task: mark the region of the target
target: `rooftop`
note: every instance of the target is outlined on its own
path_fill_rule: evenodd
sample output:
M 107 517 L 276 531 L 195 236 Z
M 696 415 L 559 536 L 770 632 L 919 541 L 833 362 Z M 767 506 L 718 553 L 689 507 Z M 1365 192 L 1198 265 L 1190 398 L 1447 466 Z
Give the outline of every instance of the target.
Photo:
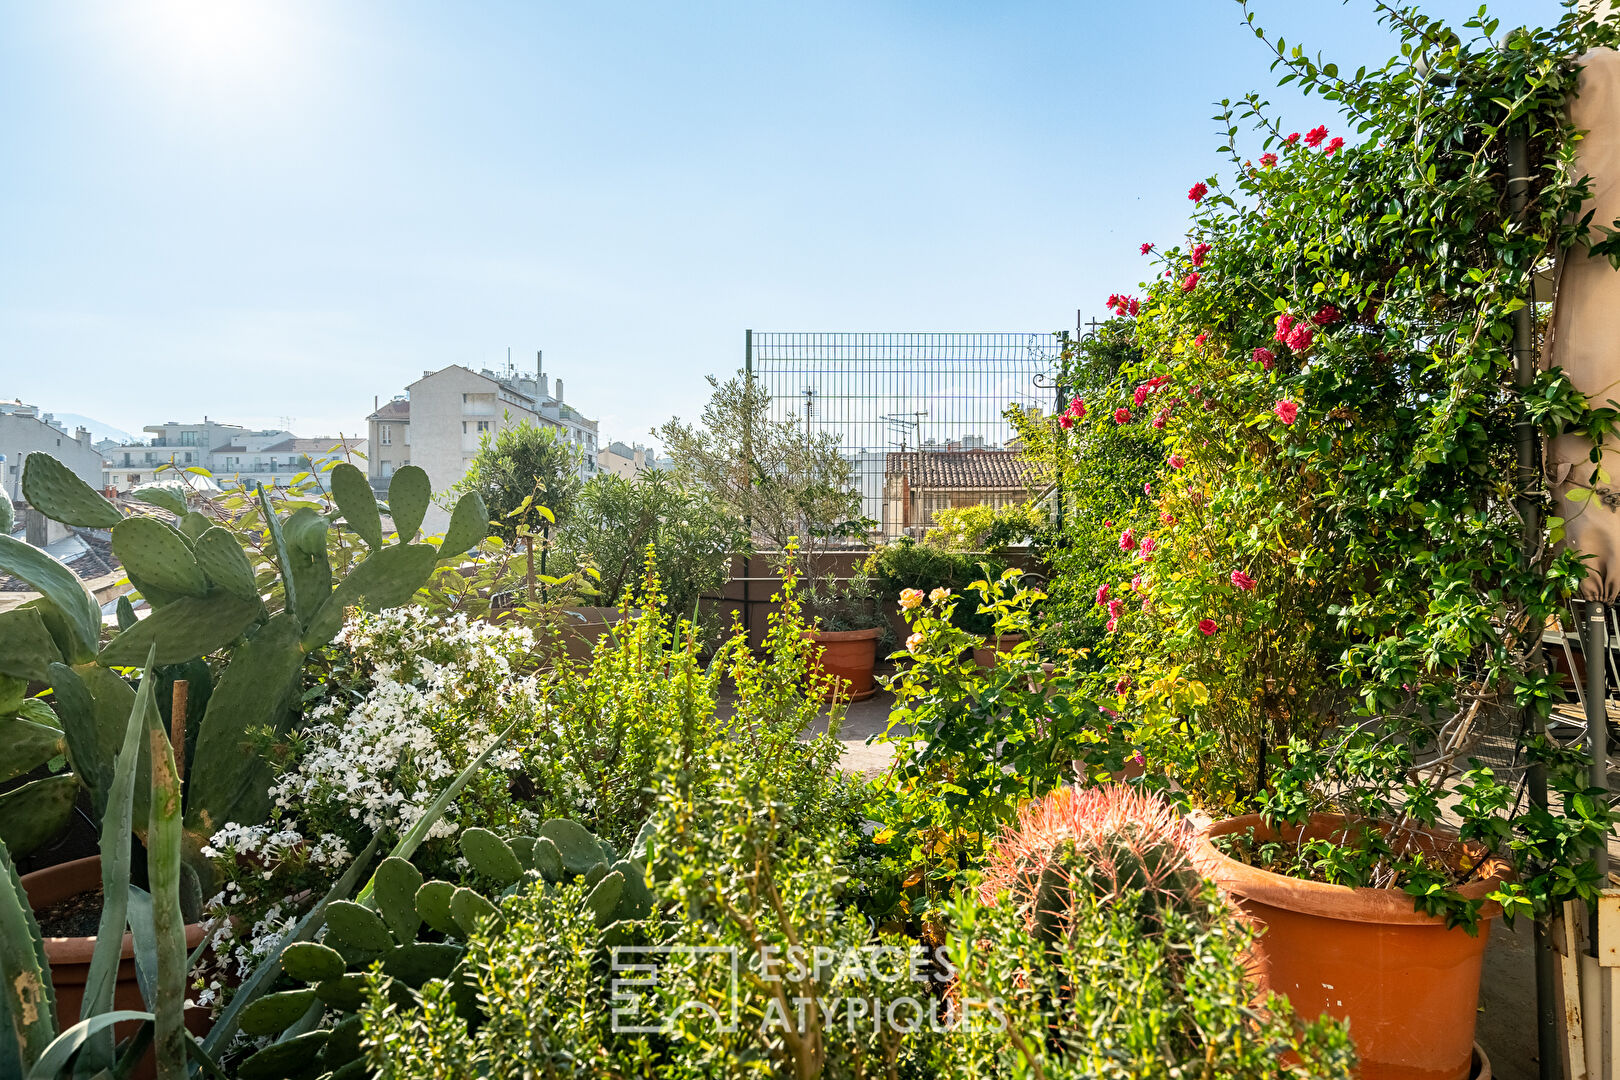
M 969 450 L 952 452 L 890 452 L 886 454 L 885 474 L 906 476 L 913 489 L 950 490 L 996 490 L 1027 491 L 1034 481 L 1034 466 L 1017 452 L 1010 450 Z

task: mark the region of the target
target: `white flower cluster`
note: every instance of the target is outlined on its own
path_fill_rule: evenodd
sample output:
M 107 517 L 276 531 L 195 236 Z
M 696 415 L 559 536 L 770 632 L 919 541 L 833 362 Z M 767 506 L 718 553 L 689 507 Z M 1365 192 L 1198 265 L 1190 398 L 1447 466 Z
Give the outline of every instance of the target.
M 461 616 L 432 618 L 413 606 L 350 618 L 339 638 L 361 678 L 361 697 L 338 695 L 309 711 L 298 739 L 296 757 L 270 788 L 271 820 L 259 826 L 228 823 L 216 831 L 202 852 L 224 869 L 225 885 L 208 905 L 215 924 L 215 942 L 239 976 L 250 971 L 298 916 L 298 902 L 272 903 L 243 935 L 241 905 L 266 899 L 251 881 L 270 882 L 283 865 L 317 869 L 328 882 L 353 858 L 350 842 L 340 835 L 399 834 L 407 832 L 439 794 L 519 708 L 539 710 L 534 676 L 513 676 L 534 643 L 531 632 L 522 628 L 493 627 Z M 454 804 L 430 829 L 428 839 L 453 835 L 458 829 Z M 492 770 L 516 767 L 518 752 L 505 746 L 489 759 Z

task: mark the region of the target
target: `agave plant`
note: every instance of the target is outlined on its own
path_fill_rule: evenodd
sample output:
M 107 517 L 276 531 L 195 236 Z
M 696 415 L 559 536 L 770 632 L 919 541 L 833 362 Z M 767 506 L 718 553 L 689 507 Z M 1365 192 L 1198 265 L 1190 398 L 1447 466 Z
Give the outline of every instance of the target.
M 140 621 L 121 603 L 118 631 L 103 643 L 100 607 L 78 577 L 62 563 L 0 531 L 0 571 L 23 579 L 42 596 L 0 616 L 0 733 L 13 733 L 25 752 L 10 756 L 4 771 L 15 778 L 65 752 L 73 771 L 40 779 L 0 796 L 0 836 L 18 857 L 49 839 L 65 825 L 82 788 L 98 817 L 106 816 L 120 734 L 136 693 L 119 671 L 152 656 L 156 708 L 171 730 L 169 685 L 187 680 L 185 771 L 182 840 L 188 866 L 204 873 L 198 851 L 220 823 L 263 821 L 273 766 L 255 746 L 259 731 L 285 735 L 296 721 L 295 701 L 305 656 L 331 642 L 350 607 L 386 608 L 407 602 L 441 561 L 458 557 L 487 535 L 487 512 L 476 493 L 461 497 L 440 545 L 414 542 L 432 495 L 427 474 L 411 465 L 393 474 L 386 507 L 395 527 L 394 543 L 386 543 L 379 505 L 362 471 L 340 462 L 330 471 L 331 514 L 306 504 L 278 517 L 261 487 L 256 492 L 275 572 L 262 580 L 237 534 L 187 506 L 184 495 L 167 486 L 138 490 L 134 498 L 174 514 L 173 524 L 151 515 L 125 513 L 48 454 L 32 454 L 26 461 L 21 490 L 33 509 L 64 525 L 110 530 L 113 552 L 153 613 Z M 341 522 L 360 539 L 369 553 L 336 582 L 328 553 L 328 531 Z M 137 833 L 146 834 L 149 756 L 143 748 L 136 770 L 134 820 Z M 49 684 L 56 712 L 24 696 L 27 682 Z M 229 652 L 227 664 L 204 659 Z

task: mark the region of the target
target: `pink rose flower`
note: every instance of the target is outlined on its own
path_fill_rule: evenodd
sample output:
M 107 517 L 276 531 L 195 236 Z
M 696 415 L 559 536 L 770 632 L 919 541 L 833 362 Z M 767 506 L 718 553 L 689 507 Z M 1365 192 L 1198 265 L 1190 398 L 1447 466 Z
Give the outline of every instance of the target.
M 1137 542 L 1134 529 L 1127 527 L 1121 534 L 1119 540 L 1119 549 L 1127 552 L 1135 550 L 1137 546 Z
M 1255 580 L 1241 571 L 1235 570 L 1230 575 L 1231 583 L 1240 589 L 1246 591 L 1251 591 L 1255 588 L 1256 584 Z
M 1254 361 L 1261 364 L 1264 370 L 1268 372 L 1272 370 L 1274 359 L 1274 355 L 1271 350 L 1261 347 L 1253 350 L 1252 357 Z
M 1128 408 L 1122 407 L 1115 410 L 1113 417 L 1117 425 L 1122 425 L 1128 423 L 1131 419 L 1131 414 Z
M 1292 425 L 1296 420 L 1298 409 L 1297 403 L 1286 399 L 1277 402 L 1274 406 L 1273 410 L 1277 417 L 1286 425 Z
M 1110 597 L 1110 586 L 1106 584 L 1099 586 L 1096 595 L 1096 603 L 1099 605 L 1105 605 L 1108 601 Z
M 1168 460 L 1168 464 L 1174 469 L 1178 470 L 1184 467 L 1186 463 L 1186 459 L 1181 454 L 1172 454 Z
M 1182 292 L 1187 293 L 1193 291 L 1197 286 L 1201 277 L 1196 271 L 1187 275 L 1181 283 L 1180 287 Z

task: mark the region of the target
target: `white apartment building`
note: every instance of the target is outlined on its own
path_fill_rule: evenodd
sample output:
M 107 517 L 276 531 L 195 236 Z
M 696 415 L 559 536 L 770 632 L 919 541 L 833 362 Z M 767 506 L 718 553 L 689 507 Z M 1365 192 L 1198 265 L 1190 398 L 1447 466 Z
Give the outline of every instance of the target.
M 37 407 L 18 401 L 0 403 L 0 490 L 15 502 L 22 502 L 21 479 L 24 464 L 29 453 L 44 452 L 56 457 L 87 483 L 96 488 L 103 487 L 101 456 L 92 444 L 89 431 L 81 427 L 72 435 L 48 413 L 42 413 Z
M 330 437 L 300 438 L 283 429 L 252 430 L 239 425 L 216 422 L 205 417 L 201 423 L 168 422 L 143 428 L 153 436 L 150 442 L 112 446 L 103 452 L 103 486 L 123 493 L 159 481 L 178 479 L 165 465 L 181 469 L 196 467 L 207 469 L 221 487 L 261 484 L 267 487 L 286 486 L 299 473 L 316 471 L 325 461 L 345 459 L 350 452 L 362 456 L 366 451 L 365 440 Z
M 561 380 L 552 395 L 548 377 L 538 363 L 534 374 L 485 369 L 478 372 L 458 364 L 425 373 L 407 388 L 407 394 L 385 403 L 374 399 L 374 412 L 368 416 L 369 476 L 376 491 L 384 496 L 392 473 L 405 464 L 415 464 L 427 471 L 435 495 L 442 495 L 463 478 L 485 435 L 524 422 L 557 429 L 580 450 L 580 475 L 587 479 L 598 471 L 597 423 L 563 401 Z M 442 532 L 448 523 L 448 509 L 435 504 L 422 526 L 429 534 Z

